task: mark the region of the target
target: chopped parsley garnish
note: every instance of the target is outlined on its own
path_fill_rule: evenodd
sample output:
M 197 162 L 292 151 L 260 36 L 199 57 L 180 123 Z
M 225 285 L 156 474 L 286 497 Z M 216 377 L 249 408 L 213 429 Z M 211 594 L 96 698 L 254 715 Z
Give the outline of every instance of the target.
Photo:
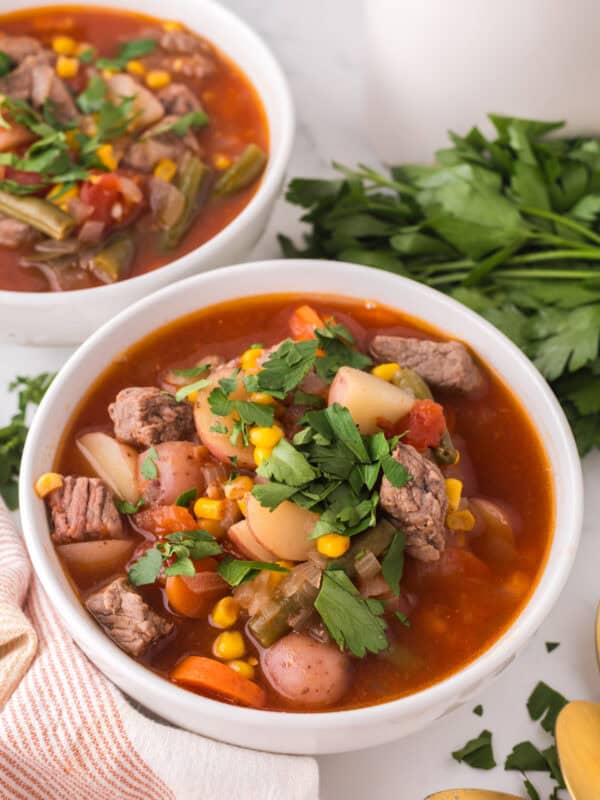
M 12 59 L 4 52 L 0 50 L 0 78 L 6 75 L 14 68 L 14 63 Z
M 557 717 L 561 710 L 568 702 L 564 696 L 543 682 L 539 682 L 535 688 L 528 701 L 527 706 L 531 719 L 535 721 L 539 721 L 543 729 L 550 733 L 554 732 Z
M 194 367 L 179 369 L 175 369 L 171 370 L 172 374 L 178 377 L 188 378 L 192 378 L 197 377 L 203 374 L 210 368 L 210 364 L 202 364 Z
M 379 600 L 362 597 L 343 570 L 326 570 L 323 574 L 321 587 L 315 601 L 315 607 L 332 637 L 341 649 L 347 649 L 354 655 L 361 658 L 368 652 L 379 653 L 388 648 L 388 641 L 385 633 L 387 625 L 383 618 L 384 606 Z
M 400 593 L 400 584 L 404 569 L 404 550 L 406 542 L 406 534 L 402 531 L 395 532 L 395 534 L 383 560 L 381 566 L 383 576 L 390 588 L 393 594 L 398 597 Z
M 478 716 L 483 716 L 484 710 L 482 705 L 478 703 L 473 709 L 473 714 L 474 714 Z
M 325 409 L 307 412 L 302 421 L 302 427 L 291 444 L 282 438 L 258 468 L 256 473 L 270 482 L 254 486 L 253 494 L 264 507 L 273 508 L 288 499 L 303 507 L 308 508 L 321 516 L 311 536 L 316 537 L 333 532 L 352 536 L 375 525 L 379 494 L 374 489 L 395 444 L 395 439 L 387 440 L 383 434 L 361 436 L 348 410 L 337 403 Z M 395 487 L 404 486 L 411 477 L 399 463 L 399 469 L 388 469 L 388 476 Z
M 288 568 L 272 562 L 266 562 L 247 560 L 240 560 L 227 556 L 218 564 L 217 571 L 221 576 L 230 586 L 235 587 L 257 576 L 261 571 L 265 570 L 275 572 L 286 573 L 290 571 Z
M 197 497 L 198 491 L 196 488 L 192 488 L 182 493 L 176 498 L 175 505 L 182 507 L 188 507 Z
M 122 500 L 115 499 L 115 504 L 119 512 L 123 514 L 130 515 L 137 513 L 144 504 L 144 499 L 140 497 L 134 505 L 129 501 L 125 500 L 121 501 Z
M 560 642 L 547 642 L 545 644 L 546 650 L 549 654 L 555 650 L 560 646 Z
M 541 800 L 540 796 L 537 790 L 533 784 L 526 777 L 524 780 L 524 787 L 527 793 L 529 800 Z
M 293 403 L 297 405 L 301 405 L 316 409 L 322 409 L 326 404 L 326 400 L 319 395 L 308 393 L 297 389 L 293 397 Z
M 152 130 L 152 138 L 167 133 L 172 133 L 180 137 L 184 137 L 188 131 L 194 128 L 198 128 L 206 126 L 209 121 L 208 115 L 203 110 L 197 110 L 184 115 L 172 122 L 161 125 Z
M 506 760 L 504 766 L 505 770 L 515 770 L 523 772 L 538 771 L 548 771 L 548 766 L 547 761 L 535 745 L 528 741 L 523 741 L 514 746 L 512 751 Z
M 241 438 L 244 445 L 248 444 L 248 432 L 250 426 L 272 427 L 274 419 L 274 411 L 272 407 L 245 400 L 231 400 L 230 395 L 237 389 L 239 370 L 236 370 L 230 378 L 224 378 L 219 381 L 219 386 L 212 390 L 208 398 L 208 402 L 212 412 L 217 416 L 228 416 L 236 412 L 238 418 L 232 427 L 230 440 L 235 446 Z M 228 433 L 227 430 L 218 432 Z
M 109 70 L 120 71 L 125 68 L 129 60 L 141 58 L 153 52 L 156 48 L 157 44 L 156 40 L 147 38 L 141 39 L 131 40 L 123 44 L 120 48 L 118 56 L 114 58 L 101 58 L 97 60 L 96 65 L 99 69 L 105 69 Z
M 104 80 L 96 75 L 91 78 L 85 90 L 77 96 L 77 105 L 84 114 L 90 114 L 99 112 L 106 100 L 106 96 L 108 92 L 108 86 Z
M 154 583 L 164 569 L 164 576 L 184 575 L 193 577 L 196 573 L 193 561 L 220 554 L 223 550 L 211 534 L 203 530 L 189 530 L 167 534 L 134 563 L 129 570 L 129 578 L 132 584 L 138 586 Z
M 410 628 L 411 624 L 410 620 L 406 615 L 401 612 L 397 610 L 394 613 L 395 616 L 405 627 Z
M 148 453 L 141 466 L 141 475 L 147 480 L 156 480 L 158 477 L 158 469 L 154 459 L 158 459 L 158 454 L 155 448 L 151 447 L 148 451 Z
M 492 739 L 492 733 L 488 730 L 484 730 L 478 737 L 469 741 L 460 749 L 452 752 L 452 756 L 456 761 L 465 763 L 474 768 L 488 770 L 493 768 L 497 765 L 493 754 Z
M 191 394 L 206 388 L 211 385 L 210 379 L 204 378 L 206 379 L 201 379 L 193 383 L 187 385 L 181 388 L 176 392 L 175 396 L 176 402 L 181 402 Z
M 9 391 L 18 390 L 18 409 L 8 424 L 0 429 L 0 492 L 10 510 L 18 509 L 18 479 L 22 455 L 28 430 L 27 419 L 27 413 L 30 406 L 38 406 L 54 377 L 54 373 L 42 373 L 34 377 L 17 376 L 14 381 L 9 384 Z

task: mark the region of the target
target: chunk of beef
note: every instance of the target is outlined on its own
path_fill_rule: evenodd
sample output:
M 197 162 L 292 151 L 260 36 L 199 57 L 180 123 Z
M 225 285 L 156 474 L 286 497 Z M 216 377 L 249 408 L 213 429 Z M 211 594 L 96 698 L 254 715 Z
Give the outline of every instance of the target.
M 448 507 L 448 500 L 443 476 L 438 466 L 411 446 L 399 443 L 394 451 L 393 458 L 404 466 L 412 477 L 404 487 L 395 488 L 385 476 L 382 481 L 380 495 L 380 505 L 395 520 L 407 536 L 407 553 L 417 559 L 425 561 L 437 561 L 445 548 L 445 519 Z
M 480 385 L 481 377 L 478 369 L 464 345 L 456 341 L 441 342 L 393 336 L 374 336 L 370 346 L 371 353 L 377 361 L 397 362 L 400 366 L 413 369 L 433 388 L 453 389 L 468 393 Z
M 121 441 L 137 447 L 146 447 L 163 442 L 193 439 L 195 430 L 191 403 L 185 402 L 179 403 L 170 395 L 154 387 L 129 387 L 119 392 L 114 403 L 109 406 L 109 414 L 114 423 L 115 437 Z
M 177 161 L 179 154 L 179 149 L 177 145 L 164 143 L 156 139 L 143 139 L 145 140 L 133 142 L 128 148 L 124 157 L 124 163 L 135 170 L 148 173 L 152 171 L 159 162 L 166 159 Z
M 47 99 L 52 100 L 54 113 L 61 122 L 66 122 L 76 117 L 78 112 L 73 98 L 66 85 L 57 75 L 52 66 L 48 54 L 43 52 L 39 54 L 27 56 L 18 67 L 0 79 L 0 93 L 15 99 L 31 101 L 34 106 L 41 107 Z
M 0 215 L 0 246 L 15 249 L 30 243 L 34 240 L 39 237 L 39 233 L 28 224 Z
M 191 33 L 183 29 L 177 29 L 173 30 L 163 30 L 160 36 L 159 41 L 161 48 L 169 52 L 184 53 L 191 53 L 201 51 L 209 51 L 209 46 L 205 41 Z
M 11 36 L 4 34 L 0 34 L 0 51 L 4 53 L 15 62 L 18 64 L 29 56 L 41 53 L 43 48 L 40 42 L 36 38 L 25 36 Z
M 179 83 L 173 83 L 159 91 L 157 96 L 168 115 L 182 116 L 195 111 L 201 110 L 201 106 L 200 102 L 196 96 L 186 85 Z
M 62 544 L 100 539 L 123 538 L 123 525 L 111 493 L 102 481 L 97 478 L 66 476 L 61 487 L 48 494 L 48 503 L 53 526 L 52 539 L 57 544 Z
M 86 607 L 104 630 L 122 650 L 136 657 L 142 655 L 153 643 L 173 630 L 173 623 L 165 619 L 154 611 L 143 599 L 124 576 L 114 580 L 101 590 L 91 595 L 86 601 Z

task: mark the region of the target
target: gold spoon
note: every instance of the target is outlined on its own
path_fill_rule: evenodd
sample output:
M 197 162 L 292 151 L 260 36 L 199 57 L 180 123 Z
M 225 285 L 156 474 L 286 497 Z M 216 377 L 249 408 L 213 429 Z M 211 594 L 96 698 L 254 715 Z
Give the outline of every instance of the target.
M 425 800 L 521 800 L 523 799 L 513 795 L 494 791 L 478 789 L 453 789 L 451 790 L 446 790 L 429 795 Z
M 556 728 L 556 739 L 560 762 L 566 785 L 574 800 L 597 800 L 600 796 L 600 704 L 584 701 L 575 701 L 568 704 L 558 716 Z M 600 667 L 600 605 L 596 616 L 595 637 L 595 646 L 597 659 Z

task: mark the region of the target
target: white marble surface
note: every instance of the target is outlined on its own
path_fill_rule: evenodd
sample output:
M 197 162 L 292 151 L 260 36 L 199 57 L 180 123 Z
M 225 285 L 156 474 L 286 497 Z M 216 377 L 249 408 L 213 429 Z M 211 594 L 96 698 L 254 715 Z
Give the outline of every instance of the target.
M 364 800 L 365 796 L 379 800 L 421 800 L 432 791 L 455 786 L 479 786 L 519 792 L 520 782 L 515 773 L 473 771 L 452 761 L 449 753 L 486 727 L 493 731 L 497 760 L 502 761 L 514 743 L 528 738 L 546 744 L 546 737 L 528 718 L 524 703 L 537 680 L 545 680 L 571 698 L 600 699 L 600 681 L 592 650 L 592 628 L 595 605 L 600 598 L 598 575 L 600 548 L 596 521 L 600 518 L 600 495 L 596 489 L 600 475 L 600 453 L 594 453 L 585 460 L 586 514 L 581 548 L 573 574 L 555 610 L 517 662 L 477 700 L 486 708 L 483 720 L 473 715 L 470 706 L 453 713 L 426 731 L 405 740 L 371 750 L 321 758 L 322 800 Z M 245 18 L 269 41 L 290 79 L 298 114 L 298 129 L 290 175 L 326 175 L 331 158 L 348 163 L 374 160 L 363 128 L 362 109 L 363 29 L 360 0 L 305 0 L 301 3 L 282 0 L 228 0 L 227 4 Z M 3 346 L 0 350 L 0 387 L 4 387 L 17 373 L 30 374 L 60 367 L 70 352 L 65 349 L 36 349 Z M 250 257 L 267 258 L 277 255 L 276 231 L 299 233 L 296 210 L 280 201 L 267 232 Z M 0 425 L 13 410 L 14 399 L 0 391 Z M 545 640 L 560 641 L 562 646 L 549 656 L 544 649 Z

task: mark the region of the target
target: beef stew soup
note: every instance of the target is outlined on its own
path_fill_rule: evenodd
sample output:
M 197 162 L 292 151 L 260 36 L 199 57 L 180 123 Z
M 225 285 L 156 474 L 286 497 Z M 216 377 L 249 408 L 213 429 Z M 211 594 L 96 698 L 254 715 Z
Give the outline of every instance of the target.
M 165 265 L 203 244 L 230 223 L 253 197 L 266 163 L 269 136 L 265 112 L 256 92 L 240 69 L 212 44 L 177 21 L 163 21 L 141 14 L 104 8 L 69 6 L 36 8 L 0 16 L 0 289 L 18 291 L 56 291 L 88 288 L 133 277 Z
M 535 588 L 551 544 L 554 510 L 552 479 L 542 443 L 519 401 L 470 349 L 411 317 L 377 304 L 324 296 L 274 295 L 219 304 L 166 326 L 123 354 L 101 377 L 82 400 L 62 440 L 54 472 L 40 476 L 35 489 L 47 504 L 52 541 L 80 599 L 112 641 L 149 669 L 190 690 L 231 703 L 279 711 L 339 710 L 377 704 L 417 692 L 461 669 L 497 640 L 515 619 Z

